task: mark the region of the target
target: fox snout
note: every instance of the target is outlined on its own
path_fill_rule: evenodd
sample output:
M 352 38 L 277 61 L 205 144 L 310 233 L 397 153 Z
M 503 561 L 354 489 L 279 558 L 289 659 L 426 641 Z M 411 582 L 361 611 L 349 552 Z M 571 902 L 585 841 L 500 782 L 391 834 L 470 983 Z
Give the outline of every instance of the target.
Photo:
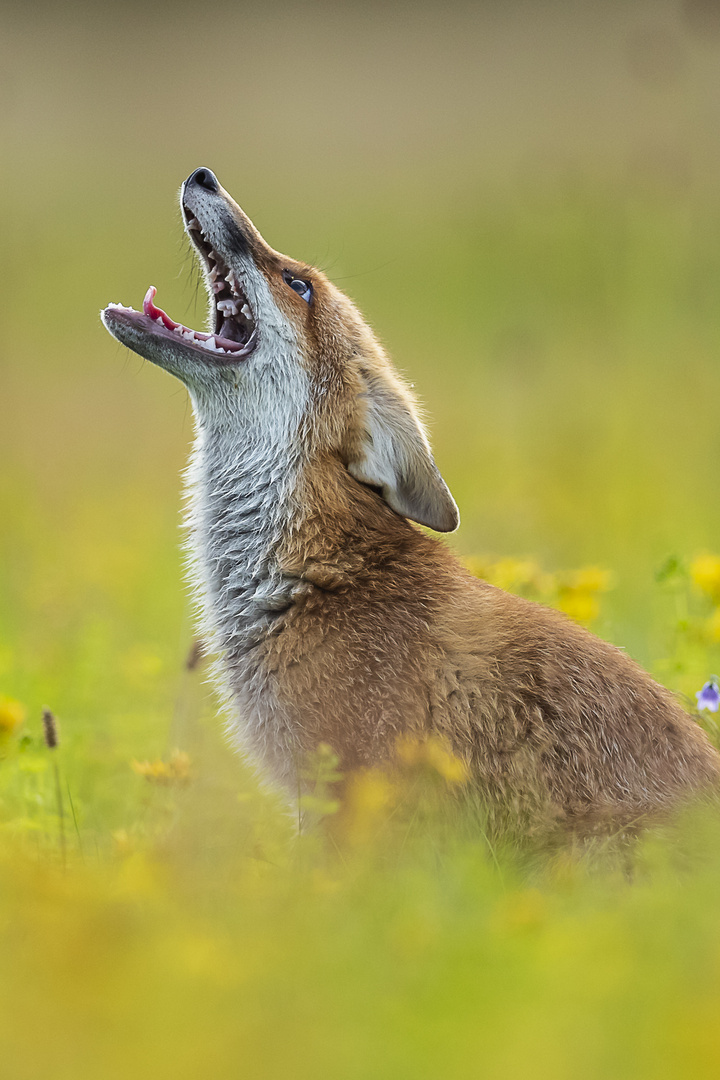
M 192 399 L 197 434 L 188 475 L 191 580 L 203 610 L 201 631 L 219 657 L 217 671 L 238 745 L 270 776 L 295 791 L 302 762 L 321 742 L 332 745 L 345 771 L 372 766 L 391 758 L 400 737 L 439 737 L 459 756 L 498 821 L 510 811 L 525 822 L 562 824 L 585 832 L 659 813 L 692 793 L 718 786 L 720 759 L 701 730 L 668 693 L 621 652 L 551 610 L 515 598 L 469 576 L 444 545 L 415 526 L 448 533 L 459 526 L 458 509 L 433 457 L 413 396 L 352 301 L 319 270 L 272 249 L 209 168 L 201 167 L 188 176 L 179 194 L 183 222 L 203 274 L 208 296 L 207 328 L 198 331 L 177 322 L 155 304 L 155 287 L 148 289 L 141 311 L 113 304 L 101 313 L 106 328 L 120 341 L 183 381 Z
M 188 388 L 201 426 L 222 413 L 225 424 L 247 435 L 252 430 L 258 443 L 284 442 L 288 456 L 308 461 L 334 455 L 356 482 L 374 490 L 394 512 L 438 531 L 453 531 L 459 523 L 457 507 L 437 468 L 411 394 L 393 370 L 385 354 L 353 304 L 320 271 L 271 249 L 241 208 L 220 185 L 213 172 L 205 167 L 195 170 L 181 187 L 180 202 L 185 228 L 199 260 L 209 297 L 208 331 L 196 331 L 176 322 L 154 303 L 155 289 L 148 290 L 142 312 L 112 304 L 101 315 L 108 330 L 126 345 L 182 380 Z

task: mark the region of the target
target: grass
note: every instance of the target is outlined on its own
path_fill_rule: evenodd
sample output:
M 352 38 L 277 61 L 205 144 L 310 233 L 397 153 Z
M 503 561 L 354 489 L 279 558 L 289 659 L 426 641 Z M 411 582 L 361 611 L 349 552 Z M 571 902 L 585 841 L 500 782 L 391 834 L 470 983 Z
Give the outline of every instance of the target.
M 717 1025 L 720 931 L 715 902 L 720 879 L 720 817 L 699 807 L 629 850 L 610 844 L 551 853 L 488 841 L 478 807 L 462 798 L 463 778 L 442 755 L 421 756 L 409 747 L 400 773 L 358 775 L 340 816 L 323 791 L 334 760 L 320 760 L 311 812 L 331 823 L 297 830 L 293 814 L 258 784 L 224 744 L 199 671 L 183 669 L 179 650 L 128 631 L 174 595 L 173 582 L 153 573 L 167 552 L 161 543 L 124 567 L 137 588 L 104 594 L 103 604 L 114 604 L 115 619 L 92 615 L 40 635 L 37 660 L 24 671 L 25 684 L 62 701 L 59 747 L 47 748 L 37 710 L 14 698 L 1 700 L 0 821 L 0 1029 L 6 1075 L 197 1077 L 203 1075 L 388 1077 L 525 1076 L 613 1078 L 715 1076 L 720 1058 Z M 712 656 L 720 580 L 720 559 L 666 565 L 657 586 L 667 606 L 672 675 L 681 680 Z M 504 586 L 594 619 L 609 579 L 596 570 L 551 575 L 529 559 L 470 564 Z

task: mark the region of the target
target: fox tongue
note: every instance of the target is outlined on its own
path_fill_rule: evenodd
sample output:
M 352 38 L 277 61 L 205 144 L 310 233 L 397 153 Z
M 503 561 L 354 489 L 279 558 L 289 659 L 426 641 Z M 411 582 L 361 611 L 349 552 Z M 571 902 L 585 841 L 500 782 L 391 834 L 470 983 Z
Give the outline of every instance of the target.
M 244 326 L 240 325 L 237 319 L 225 318 L 219 330 L 219 334 L 223 339 L 244 344 L 248 335 Z
M 156 306 L 153 301 L 157 291 L 156 287 L 150 286 L 145 296 L 143 304 L 143 312 L 155 321 L 161 319 L 166 328 L 172 330 L 176 329 L 181 325 L 170 318 L 164 310 Z M 225 318 L 217 335 L 228 341 L 243 344 L 247 336 L 240 325 L 233 319 Z M 191 331 L 200 340 L 206 340 L 212 335 Z
M 157 291 L 155 287 L 151 286 L 146 293 L 143 304 L 143 313 L 156 323 L 161 323 L 166 329 L 177 332 L 184 338 L 205 348 L 239 354 L 248 343 L 248 335 L 231 320 L 223 319 L 223 327 L 227 332 L 227 336 L 223 337 L 220 332 L 212 333 L 206 333 L 192 330 L 173 320 L 161 309 L 156 306 L 153 301 Z
M 179 324 L 175 322 L 161 309 L 155 306 L 153 301 L 157 291 L 156 287 L 150 286 L 148 289 L 143 302 L 143 312 L 155 320 L 161 318 L 165 326 L 171 330 L 175 329 Z

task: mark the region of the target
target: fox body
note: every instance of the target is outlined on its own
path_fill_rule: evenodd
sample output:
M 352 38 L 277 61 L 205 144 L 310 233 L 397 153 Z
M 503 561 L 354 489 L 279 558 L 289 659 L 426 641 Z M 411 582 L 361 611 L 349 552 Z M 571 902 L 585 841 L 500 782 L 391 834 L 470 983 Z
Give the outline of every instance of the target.
M 352 302 L 317 270 L 273 251 L 208 169 L 198 169 L 182 185 L 181 204 L 186 228 L 201 259 L 210 295 L 210 332 L 193 331 L 176 323 L 153 303 L 155 289 L 148 290 L 142 312 L 112 304 L 101 315 L 107 328 L 120 341 L 185 382 L 196 414 L 196 439 L 188 474 L 191 574 L 201 600 L 204 633 L 212 643 L 236 741 L 274 778 L 295 791 L 299 765 L 322 742 L 332 745 L 346 771 L 391 759 L 399 735 L 439 736 L 463 759 L 488 805 L 518 813 L 527 821 L 555 821 L 583 830 L 600 822 L 625 823 L 668 807 L 684 796 L 717 785 L 720 759 L 694 720 L 625 654 L 554 612 L 505 593 L 469 575 L 445 546 L 411 522 L 448 532 L 458 527 L 458 510 L 435 464 L 412 397 Z

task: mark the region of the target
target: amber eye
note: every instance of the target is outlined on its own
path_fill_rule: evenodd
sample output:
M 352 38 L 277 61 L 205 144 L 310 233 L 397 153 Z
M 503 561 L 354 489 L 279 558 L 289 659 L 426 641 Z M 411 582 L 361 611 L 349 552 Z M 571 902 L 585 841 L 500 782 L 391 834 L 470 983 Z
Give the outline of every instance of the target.
M 292 289 L 309 304 L 311 301 L 313 293 L 312 284 L 309 282 L 294 276 L 288 271 L 283 271 L 283 277 L 286 283 Z

